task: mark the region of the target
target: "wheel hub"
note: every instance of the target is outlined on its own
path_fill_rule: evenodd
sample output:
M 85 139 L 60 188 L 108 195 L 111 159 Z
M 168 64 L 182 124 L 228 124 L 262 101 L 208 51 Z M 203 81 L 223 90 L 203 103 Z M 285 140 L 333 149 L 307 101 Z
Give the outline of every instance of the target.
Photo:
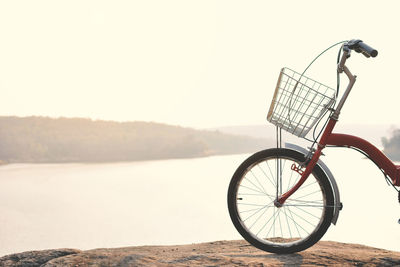
M 280 203 L 278 199 L 279 198 L 275 199 L 274 203 L 275 207 L 280 208 L 284 205 Z

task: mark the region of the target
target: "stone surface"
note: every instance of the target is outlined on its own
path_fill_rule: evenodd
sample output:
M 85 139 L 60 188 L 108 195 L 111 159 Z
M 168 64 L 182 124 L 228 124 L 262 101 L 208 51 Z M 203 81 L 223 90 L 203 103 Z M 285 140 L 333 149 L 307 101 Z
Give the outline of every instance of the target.
M 56 249 L 52 250 L 30 251 L 21 253 L 9 255 L 0 258 L 0 266 L 9 266 L 26 267 L 30 267 L 41 266 L 46 263 L 53 259 L 63 257 L 68 255 L 75 254 L 81 252 L 80 250 L 72 249 Z
M 264 252 L 255 248 L 244 241 L 219 241 L 215 242 L 188 245 L 166 246 L 145 246 L 105 249 L 97 249 L 85 251 L 73 250 L 51 250 L 27 252 L 0 257 L 0 266 L 28 266 L 32 267 L 39 266 L 45 267 L 64 266 L 151 266 L 400 266 L 400 252 L 395 252 L 354 244 L 348 244 L 322 241 L 305 251 L 299 253 L 284 255 L 278 255 Z

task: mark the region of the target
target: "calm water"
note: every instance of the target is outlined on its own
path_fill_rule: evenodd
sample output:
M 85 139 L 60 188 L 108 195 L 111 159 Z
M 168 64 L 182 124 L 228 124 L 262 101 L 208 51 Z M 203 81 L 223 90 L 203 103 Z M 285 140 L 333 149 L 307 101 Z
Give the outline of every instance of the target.
M 0 167 L 0 255 L 31 250 L 66 247 L 83 249 L 140 245 L 181 244 L 220 240 L 240 239 L 230 220 L 226 204 L 226 194 L 229 181 L 235 169 L 248 155 L 235 155 L 231 156 L 218 156 L 206 158 L 106 164 L 13 164 Z M 331 148 L 326 150 L 324 161 L 330 166 L 338 182 L 344 208 L 340 215 L 337 226 L 331 226 L 323 239 L 354 243 L 359 243 L 399 251 L 400 227 L 397 221 L 400 217 L 400 208 L 395 191 L 386 185 L 383 176 L 374 164 L 364 159 L 355 151 Z

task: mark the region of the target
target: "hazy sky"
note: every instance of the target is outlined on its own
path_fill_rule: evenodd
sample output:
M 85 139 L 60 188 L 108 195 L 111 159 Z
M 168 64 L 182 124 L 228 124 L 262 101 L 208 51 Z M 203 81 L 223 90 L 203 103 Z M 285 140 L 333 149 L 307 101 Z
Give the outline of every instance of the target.
M 398 31 L 400 24 L 400 1 L 196 1 L 97 1 L 30 1 L 0 1 L 0 115 L 34 115 L 76 117 L 125 121 L 130 120 L 154 121 L 200 128 L 217 126 L 266 123 L 266 116 L 281 66 L 287 66 L 301 72 L 316 55 L 330 45 L 342 40 L 359 38 L 379 50 L 379 56 L 374 59 L 367 59 L 358 54 L 353 54 L 349 66 L 358 79 L 347 104 L 342 111 L 341 122 L 400 124 L 400 85 L 396 82 L 399 76 L 400 38 Z M 315 63 L 308 73 L 312 78 L 334 87 L 337 48 Z M 347 80 L 343 76 L 342 85 Z

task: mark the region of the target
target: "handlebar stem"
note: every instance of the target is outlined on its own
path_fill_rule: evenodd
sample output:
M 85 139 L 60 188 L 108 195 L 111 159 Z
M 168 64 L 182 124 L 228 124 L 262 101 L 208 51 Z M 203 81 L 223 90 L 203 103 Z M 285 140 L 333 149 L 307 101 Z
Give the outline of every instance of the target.
M 339 117 L 340 112 L 352 88 L 356 80 L 357 76 L 352 74 L 345 64 L 346 60 L 349 56 L 349 55 L 350 54 L 345 51 L 340 62 L 338 66 L 338 72 L 340 73 L 344 72 L 348 78 L 349 79 L 349 83 L 346 90 L 343 95 L 340 101 L 332 115 L 331 118 L 337 121 Z
M 344 46 L 343 49 L 343 54 L 339 64 L 338 65 L 337 71 L 338 73 L 342 73 L 344 71 L 343 67 L 345 66 L 345 61 L 346 63 L 347 58 L 349 58 L 351 54 L 351 50 L 347 49 L 346 50 Z

